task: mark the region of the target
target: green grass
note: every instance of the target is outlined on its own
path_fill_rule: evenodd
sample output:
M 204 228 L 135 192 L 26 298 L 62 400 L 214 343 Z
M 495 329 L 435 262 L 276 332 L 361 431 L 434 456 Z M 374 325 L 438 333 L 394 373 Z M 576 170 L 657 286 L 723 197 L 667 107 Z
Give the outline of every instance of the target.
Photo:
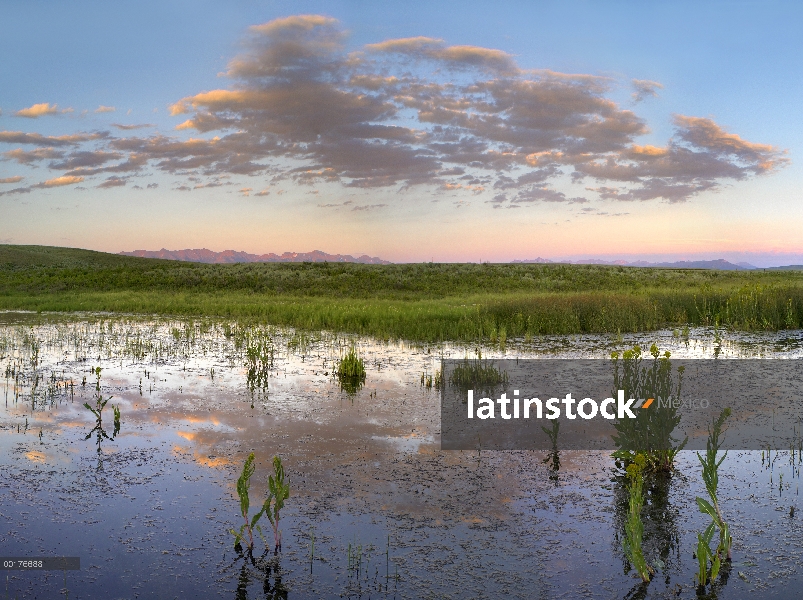
M 773 330 L 803 326 L 803 271 L 719 271 L 552 264 L 428 264 L 368 265 L 345 263 L 265 263 L 213 265 L 131 257 L 75 249 L 0 245 L 0 308 L 40 311 L 89 311 L 186 316 L 213 316 L 255 320 L 308 329 L 322 329 L 420 341 L 459 340 L 501 341 L 527 335 L 647 331 L 674 325 L 718 325 L 746 330 Z

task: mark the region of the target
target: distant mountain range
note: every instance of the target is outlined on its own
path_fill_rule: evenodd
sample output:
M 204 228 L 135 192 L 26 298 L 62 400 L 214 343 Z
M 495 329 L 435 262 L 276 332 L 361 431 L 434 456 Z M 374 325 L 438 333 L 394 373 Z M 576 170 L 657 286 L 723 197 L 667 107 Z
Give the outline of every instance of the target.
M 608 261 L 597 259 L 592 259 L 573 261 L 554 261 L 538 257 L 538 258 L 526 260 L 514 260 L 513 263 L 553 263 L 560 262 L 574 264 L 588 264 L 611 265 L 638 267 L 650 267 L 671 268 L 694 269 L 737 270 L 750 270 L 759 268 L 751 264 L 742 262 L 734 264 L 722 259 L 702 261 L 689 261 L 661 262 L 657 263 L 644 261 L 629 262 L 624 260 Z
M 272 253 L 259 255 L 230 250 L 215 252 L 206 248 L 200 249 L 168 250 L 164 248 L 158 251 L 138 250 L 130 252 L 120 252 L 121 255 L 138 257 L 153 258 L 204 263 L 244 263 L 267 262 L 321 262 L 379 264 L 391 264 L 390 262 L 374 257 L 363 255 L 358 257 L 338 254 L 334 255 L 318 250 L 304 253 L 286 252 L 280 255 Z
M 259 255 L 231 250 L 216 252 L 205 248 L 201 249 L 168 250 L 164 248 L 158 251 L 140 250 L 118 253 L 126 256 L 154 258 L 203 263 L 218 263 L 293 262 L 321 262 L 375 264 L 393 264 L 380 258 L 363 255 L 356 257 L 349 255 L 329 254 L 319 250 L 304 253 L 286 252 L 280 255 L 273 253 Z M 732 263 L 723 259 L 695 261 L 651 262 L 641 260 L 631 262 L 624 260 L 605 261 L 600 259 L 564 260 L 552 260 L 539 257 L 534 259 L 512 260 L 513 264 L 591 264 L 636 267 L 649 267 L 687 269 L 749 270 L 761 268 L 745 262 Z M 803 270 L 801 265 L 768 268 L 775 270 Z

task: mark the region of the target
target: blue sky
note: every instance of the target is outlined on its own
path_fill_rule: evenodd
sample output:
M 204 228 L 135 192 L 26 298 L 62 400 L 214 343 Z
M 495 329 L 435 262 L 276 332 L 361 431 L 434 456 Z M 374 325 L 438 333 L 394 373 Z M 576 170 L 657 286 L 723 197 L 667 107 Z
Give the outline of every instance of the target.
M 334 253 L 365 253 L 393 260 L 510 260 L 518 258 L 726 258 L 764 265 L 803 262 L 800 150 L 803 38 L 798 32 L 803 10 L 793 2 L 578 2 L 504 3 L 234 2 L 40 3 L 0 2 L 0 133 L 0 211 L 0 241 L 76 246 L 109 251 L 196 247 L 267 252 L 322 250 Z M 291 47 L 312 53 L 301 68 L 287 49 Z M 181 157 L 166 161 L 168 143 L 181 145 Z M 45 135 L 34 143 L 13 133 Z M 51 138 L 82 135 L 75 143 Z

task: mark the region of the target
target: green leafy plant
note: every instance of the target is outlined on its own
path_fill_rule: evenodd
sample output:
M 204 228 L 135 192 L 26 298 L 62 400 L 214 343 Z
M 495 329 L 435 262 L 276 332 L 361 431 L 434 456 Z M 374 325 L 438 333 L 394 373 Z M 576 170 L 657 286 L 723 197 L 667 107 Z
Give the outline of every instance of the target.
M 90 411 L 95 416 L 96 422 L 94 428 L 85 436 L 85 440 L 90 439 L 96 433 L 97 452 L 100 456 L 101 450 L 101 443 L 103 439 L 109 439 L 113 440 L 120 431 L 120 423 L 121 415 L 119 407 L 113 405 L 114 419 L 114 429 L 113 434 L 109 436 L 103 426 L 102 418 L 103 410 L 112 397 L 112 395 L 104 399 L 101 393 L 101 367 L 96 367 L 93 372 L 96 374 L 96 395 L 94 407 L 87 402 L 84 403 L 84 407 Z
M 675 379 L 668 350 L 662 354 L 654 343 L 649 350 L 652 357 L 651 364 L 644 365 L 644 359 L 640 346 L 635 346 L 621 355 L 617 352 L 612 353 L 614 384 L 614 396 L 622 389 L 626 398 L 645 399 L 653 398 L 657 403 L 654 409 L 640 411 L 636 419 L 620 419 L 614 424 L 618 435 L 612 436 L 617 449 L 612 456 L 629 465 L 638 453 L 643 453 L 647 461 L 646 468 L 653 471 L 668 472 L 672 470 L 677 453 L 686 445 L 688 438 L 681 441 L 671 435 L 681 419 L 674 401 L 680 397 L 684 367 L 678 367 Z
M 278 455 L 273 458 L 274 475 L 269 476 L 269 495 L 263 508 L 268 517 L 273 529 L 275 546 L 274 553 L 281 551 L 282 543 L 282 534 L 279 528 L 280 516 L 280 512 L 284 505 L 285 500 L 289 497 L 289 485 L 285 480 L 285 474 L 281 459 Z
M 649 582 L 653 570 L 647 563 L 642 550 L 643 526 L 641 515 L 644 502 L 643 495 L 644 471 L 648 463 L 645 455 L 638 453 L 627 467 L 627 485 L 629 500 L 627 517 L 625 523 L 625 535 L 623 539 L 623 547 L 625 555 L 636 570 L 643 582 Z
M 704 591 L 705 585 L 710 581 L 715 580 L 719 573 L 721 566 L 721 560 L 719 554 L 711 551 L 710 546 L 715 530 L 715 523 L 711 522 L 703 534 L 697 534 L 698 542 L 696 554 L 698 562 L 698 571 L 695 575 L 700 590 Z
M 703 586 L 717 578 L 723 559 L 730 562 L 732 540 L 729 527 L 722 515 L 717 495 L 718 479 L 718 469 L 727 456 L 727 450 L 717 459 L 722 442 L 720 438 L 725 421 L 731 414 L 731 408 L 724 408 L 718 418 L 713 420 L 709 430 L 705 457 L 697 453 L 698 458 L 702 466 L 702 475 L 708 496 L 708 500 L 697 496 L 696 501 L 700 512 L 709 516 L 712 521 L 702 535 L 698 534 L 698 547 L 697 556 L 699 564 L 699 570 L 697 576 L 698 585 Z M 719 541 L 715 551 L 711 551 L 710 546 L 716 528 L 719 532 Z M 712 567 L 708 569 L 709 562 Z
M 242 542 L 246 542 L 247 548 L 250 553 L 253 550 L 254 544 L 253 532 L 256 531 L 261 534 L 261 530 L 257 524 L 264 511 L 258 512 L 253 518 L 249 519 L 250 501 L 249 494 L 250 484 L 250 480 L 255 471 L 254 461 L 255 455 L 251 452 L 244 463 L 242 471 L 237 481 L 236 488 L 240 505 L 240 511 L 244 521 L 238 532 L 233 529 L 229 530 L 235 537 L 235 549 L 241 550 Z
M 245 462 L 236 486 L 243 522 L 238 531 L 234 529 L 229 530 L 235 536 L 235 549 L 241 552 L 243 542 L 249 554 L 253 554 L 254 542 L 254 532 L 257 532 L 267 546 L 262 530 L 258 523 L 262 515 L 267 515 L 273 529 L 275 546 L 274 553 L 281 551 L 281 532 L 279 528 L 280 512 L 284 506 L 284 502 L 289 496 L 289 485 L 285 480 L 284 470 L 280 457 L 275 456 L 273 460 L 274 475 L 269 476 L 268 485 L 269 493 L 261 508 L 254 516 L 250 518 L 250 498 L 249 494 L 251 479 L 255 471 L 255 454 L 251 452 Z
M 121 425 L 121 413 L 118 405 L 113 405 L 114 421 L 114 427 L 113 438 L 119 433 Z

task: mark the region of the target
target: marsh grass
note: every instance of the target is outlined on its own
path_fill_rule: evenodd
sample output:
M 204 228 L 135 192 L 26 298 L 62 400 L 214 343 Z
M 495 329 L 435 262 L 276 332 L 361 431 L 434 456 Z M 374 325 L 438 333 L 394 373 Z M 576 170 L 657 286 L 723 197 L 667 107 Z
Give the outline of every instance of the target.
M 482 358 L 481 350 L 477 350 L 475 359 L 466 358 L 461 362 L 455 365 L 449 376 L 449 385 L 461 390 L 475 389 L 489 392 L 499 386 L 506 386 L 510 380 L 506 371 L 501 370 L 495 366 L 494 362 Z
M 340 385 L 341 389 L 351 395 L 353 395 L 362 388 L 366 379 L 366 373 L 364 360 L 357 352 L 356 347 L 352 346 L 345 355 L 341 357 L 336 368 L 335 373 Z
M 596 265 L 445 264 L 372 265 L 312 263 L 213 265 L 134 258 L 58 248 L 0 246 L 0 309 L 22 309 L 38 311 L 96 311 L 184 316 L 203 315 L 265 322 L 311 331 L 325 330 L 416 341 L 478 341 L 504 347 L 509 341 L 550 334 L 603 333 L 617 334 L 696 325 L 745 330 L 777 330 L 803 326 L 803 271 L 720 271 L 613 267 Z

